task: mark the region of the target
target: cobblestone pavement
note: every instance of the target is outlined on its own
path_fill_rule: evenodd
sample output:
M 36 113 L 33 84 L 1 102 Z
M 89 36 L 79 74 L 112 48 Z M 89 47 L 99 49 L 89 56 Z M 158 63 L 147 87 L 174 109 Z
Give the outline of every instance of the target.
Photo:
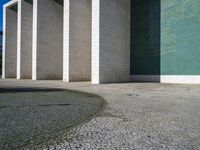
M 0 81 L 9 84 L 49 87 L 65 88 L 89 92 L 97 94 L 107 100 L 108 106 L 102 115 L 95 118 L 88 122 L 78 126 L 72 130 L 75 133 L 61 143 L 59 144 L 49 146 L 47 149 L 58 150 L 100 150 L 98 149 L 107 150 L 131 150 L 135 149 L 141 150 L 145 149 L 160 150 L 200 150 L 200 85 L 185 85 L 165 84 L 143 83 L 108 84 L 102 85 L 92 85 L 88 83 L 62 83 L 59 81 L 25 81 L 8 80 L 6 81 Z
M 17 87 L 15 86 L 9 87 L 2 83 L 0 83 L 0 150 L 17 150 L 34 148 L 38 149 L 57 142 L 62 141 L 69 136 L 70 136 L 68 131 L 67 130 L 74 125 L 75 125 L 90 118 L 95 114 L 101 111 L 104 105 L 105 101 L 101 98 L 97 96 L 91 94 L 66 90 L 49 88 L 39 88 Z

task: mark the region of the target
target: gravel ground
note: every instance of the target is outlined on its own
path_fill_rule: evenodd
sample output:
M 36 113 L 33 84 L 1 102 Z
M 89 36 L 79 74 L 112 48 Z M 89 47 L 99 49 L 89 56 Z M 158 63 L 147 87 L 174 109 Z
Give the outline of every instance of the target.
M 166 84 L 144 83 L 109 84 L 101 85 L 92 85 L 88 83 L 62 83 L 59 81 L 27 81 L 5 80 L 1 80 L 0 84 L 15 85 L 37 86 L 48 87 L 65 88 L 89 92 L 97 94 L 107 100 L 108 106 L 102 115 L 92 119 L 88 122 L 78 126 L 71 131 L 74 131 L 73 135 L 66 139 L 66 140 L 59 144 L 49 146 L 47 149 L 64 150 L 100 150 L 98 149 L 107 150 L 131 150 L 136 149 L 141 150 L 145 149 L 162 150 L 200 150 L 200 85 L 186 85 Z
M 66 138 L 70 136 L 72 132 L 66 131 L 73 126 L 92 117 L 95 114 L 101 111 L 104 106 L 104 100 L 97 96 L 90 94 L 79 92 L 65 90 L 59 89 L 45 88 L 41 88 L 15 87 L 16 86 L 9 87 L 3 86 L 1 83 L 0 88 L 0 150 L 34 149 L 38 149 L 54 143 L 62 141 Z

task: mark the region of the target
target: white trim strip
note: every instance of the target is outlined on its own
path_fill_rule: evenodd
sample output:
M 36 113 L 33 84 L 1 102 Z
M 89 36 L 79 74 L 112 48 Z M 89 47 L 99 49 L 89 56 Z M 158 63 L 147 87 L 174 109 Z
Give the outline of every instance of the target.
M 131 75 L 131 81 L 135 81 L 142 82 L 140 81 L 147 82 L 154 82 L 165 83 L 169 83 L 186 84 L 200 84 L 200 75 Z
M 6 77 L 5 72 L 5 52 L 6 38 L 6 7 L 3 7 L 3 46 L 2 44 L 3 48 L 2 50 L 3 50 L 2 54 L 3 52 L 2 61 L 2 78 L 6 79 L 4 78 Z
M 200 75 L 162 75 L 161 78 L 161 83 L 178 83 L 193 84 L 200 84 Z
M 92 0 L 92 59 L 92 72 L 91 70 L 92 77 L 91 82 L 94 84 L 99 84 L 100 82 L 100 0 Z
M 69 42 L 70 26 L 70 0 L 64 0 L 64 10 L 63 14 L 64 12 L 63 19 L 63 82 L 69 82 Z
M 22 0 L 18 0 L 18 12 L 17 16 L 18 14 L 17 23 L 17 79 L 21 79 L 21 17 L 22 15 L 21 10 Z
M 38 0 L 33 0 L 33 21 L 32 36 L 32 80 L 37 80 L 37 31 L 38 25 L 37 27 L 38 7 Z
M 19 1 L 17 0 L 13 0 L 3 5 L 3 7 L 8 8 L 6 7 L 10 7 L 14 5 Z

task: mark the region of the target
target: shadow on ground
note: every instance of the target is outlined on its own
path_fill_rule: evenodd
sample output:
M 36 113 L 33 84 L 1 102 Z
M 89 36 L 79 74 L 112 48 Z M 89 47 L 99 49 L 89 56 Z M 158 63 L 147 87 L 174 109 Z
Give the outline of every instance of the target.
M 61 89 L 54 89 L 40 88 L 16 88 L 4 87 L 0 87 L 0 93 L 19 93 L 34 92 L 54 92 L 65 91 Z
M 1 86 L 0 89 L 0 149 L 29 149 L 40 148 L 47 145 L 51 145 L 51 142 L 58 142 L 63 140 L 69 137 L 71 133 L 68 132 L 68 129 L 82 122 L 91 118 L 96 114 L 101 111 L 105 104 L 104 100 L 100 97 L 91 94 L 73 91 L 59 89 L 37 88 L 19 87 L 21 88 L 13 87 L 7 87 Z

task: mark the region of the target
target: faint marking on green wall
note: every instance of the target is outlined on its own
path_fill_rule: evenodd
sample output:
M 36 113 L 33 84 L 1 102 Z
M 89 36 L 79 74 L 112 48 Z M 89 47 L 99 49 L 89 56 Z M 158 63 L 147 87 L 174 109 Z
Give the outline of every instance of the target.
M 161 0 L 161 74 L 164 75 L 200 75 L 200 0 Z

